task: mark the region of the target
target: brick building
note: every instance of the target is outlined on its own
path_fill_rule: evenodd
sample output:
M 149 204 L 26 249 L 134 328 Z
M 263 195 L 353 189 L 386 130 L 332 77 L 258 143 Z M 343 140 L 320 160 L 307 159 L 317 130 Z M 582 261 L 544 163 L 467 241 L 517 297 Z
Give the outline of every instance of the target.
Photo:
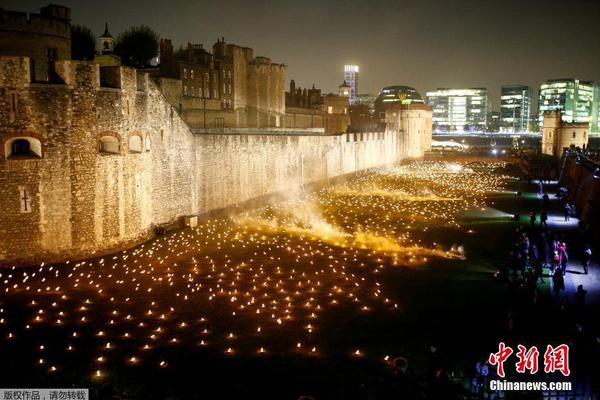
M 212 53 L 203 48 L 203 44 L 189 44 L 185 47 L 175 51 L 169 38 L 161 40 L 160 63 L 158 76 L 170 95 L 167 99 L 178 108 L 186 121 L 192 128 L 206 129 L 231 127 L 243 128 L 279 127 L 285 110 L 284 95 L 285 65 L 273 63 L 267 57 L 254 57 L 252 48 L 228 44 L 221 37 L 213 46 Z M 169 80 L 180 81 L 181 88 L 176 87 L 180 84 Z

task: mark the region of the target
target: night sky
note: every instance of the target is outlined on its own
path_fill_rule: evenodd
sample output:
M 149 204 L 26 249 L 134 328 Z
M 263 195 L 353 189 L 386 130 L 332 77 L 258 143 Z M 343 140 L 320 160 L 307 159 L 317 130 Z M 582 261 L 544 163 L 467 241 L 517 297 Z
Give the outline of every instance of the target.
M 172 38 L 175 44 L 201 43 L 210 48 L 218 37 L 224 36 L 227 42 L 253 47 L 256 55 L 266 55 L 274 61 L 288 64 L 286 79 L 295 79 L 299 86 L 315 85 L 327 91 L 334 91 L 343 79 L 343 63 L 356 63 L 360 66 L 359 93 L 376 93 L 384 86 L 398 84 L 416 87 L 424 97 L 425 91 L 441 87 L 488 87 L 493 108 L 498 110 L 500 85 L 525 83 L 534 87 L 536 95 L 540 82 L 551 78 L 572 77 L 584 80 L 600 80 L 600 0 L 408 0 L 348 0 L 344 1 L 304 0 L 287 1 L 249 0 L 189 1 L 53 0 L 72 8 L 73 22 L 86 25 L 97 34 L 102 33 L 105 20 L 114 36 L 129 26 L 144 23 L 157 31 L 161 37 Z M 1 6 L 9 10 L 35 11 L 48 2 L 23 0 L 2 0 Z

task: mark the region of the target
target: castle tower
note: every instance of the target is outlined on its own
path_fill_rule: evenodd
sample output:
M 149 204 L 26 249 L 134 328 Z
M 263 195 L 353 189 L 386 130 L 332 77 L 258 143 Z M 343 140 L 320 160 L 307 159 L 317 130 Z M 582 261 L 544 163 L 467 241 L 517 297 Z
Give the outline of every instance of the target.
M 226 52 L 227 46 L 223 36 L 221 39 L 217 39 L 217 41 L 213 46 L 213 51 L 214 57 L 221 59 L 224 59 L 226 56 Z
M 114 40 L 113 36 L 109 33 L 107 23 L 105 23 L 105 30 L 103 34 L 98 38 L 100 53 L 103 54 L 112 54 L 114 51 Z

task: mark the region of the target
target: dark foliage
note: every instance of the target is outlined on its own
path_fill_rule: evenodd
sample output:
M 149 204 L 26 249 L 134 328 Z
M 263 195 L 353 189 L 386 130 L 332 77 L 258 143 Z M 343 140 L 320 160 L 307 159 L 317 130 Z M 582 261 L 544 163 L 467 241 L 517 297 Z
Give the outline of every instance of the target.
M 159 35 L 150 28 L 144 25 L 131 27 L 131 28 L 120 34 L 116 42 L 115 53 L 121 57 L 121 62 L 125 65 L 139 68 L 148 66 L 152 58 L 158 56 L 159 42 Z
M 77 60 L 93 60 L 95 53 L 95 37 L 91 30 L 87 27 L 82 25 L 73 25 L 71 28 L 71 58 Z

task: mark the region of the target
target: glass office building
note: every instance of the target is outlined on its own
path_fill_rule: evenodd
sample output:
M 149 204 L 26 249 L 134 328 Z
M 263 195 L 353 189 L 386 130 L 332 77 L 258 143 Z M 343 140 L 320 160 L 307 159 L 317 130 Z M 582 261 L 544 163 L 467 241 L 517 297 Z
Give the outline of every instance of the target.
M 359 67 L 356 65 L 344 65 L 344 80 L 351 88 L 350 103 L 351 105 L 355 103 L 358 92 L 358 79 Z
M 425 103 L 421 96 L 416 89 L 406 86 L 389 86 L 383 88 L 376 99 L 374 105 L 376 113 L 382 118 L 384 118 L 385 109 L 387 105 L 394 104 L 407 104 L 418 103 L 423 104 Z
M 589 123 L 594 133 L 593 123 L 598 119 L 597 111 L 598 107 L 597 103 L 599 100 L 596 94 L 598 91 L 596 83 L 589 81 L 581 81 L 574 79 L 558 79 L 545 81 L 540 87 L 538 105 L 538 123 L 541 127 L 543 123 L 543 115 L 545 111 L 560 110 L 561 112 L 563 121 L 569 123 Z
M 445 89 L 441 88 L 434 91 L 426 92 L 427 103 L 432 107 L 433 114 L 432 119 L 434 133 L 452 133 L 450 132 L 482 133 L 486 132 L 487 125 L 488 105 L 488 90 L 484 88 L 458 89 Z
M 532 112 L 531 108 L 532 90 L 530 86 L 516 85 L 504 85 L 501 89 L 500 114 L 500 132 L 512 133 L 527 132 L 531 130 L 530 125 L 532 121 Z

